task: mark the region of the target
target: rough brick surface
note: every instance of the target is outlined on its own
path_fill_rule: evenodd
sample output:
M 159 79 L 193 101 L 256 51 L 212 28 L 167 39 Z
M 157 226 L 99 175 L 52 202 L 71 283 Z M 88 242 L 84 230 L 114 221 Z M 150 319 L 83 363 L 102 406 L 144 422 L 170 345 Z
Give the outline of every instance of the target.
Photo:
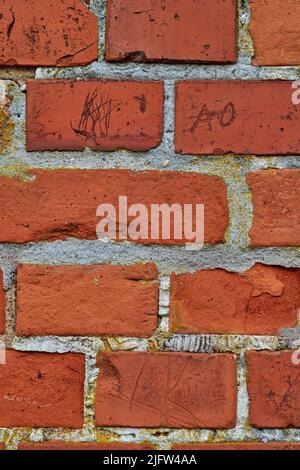
M 145 62 L 150 61 L 170 62 L 174 61 L 199 62 L 232 63 L 236 61 L 236 0 L 174 0 L 118 0 L 108 0 L 107 40 L 106 45 L 106 59 L 110 61 L 119 61 L 128 60 Z
M 253 214 L 253 224 L 249 234 L 251 239 L 251 246 L 300 246 L 300 170 L 296 169 L 286 169 L 282 170 L 271 170 L 259 171 L 247 175 L 247 182 L 252 192 Z
M 200 271 L 194 274 L 171 275 L 171 331 L 176 333 L 237 334 L 260 335 L 277 335 L 282 328 L 296 327 L 298 323 L 298 312 L 300 312 L 300 270 L 258 264 L 243 274 L 233 273 L 221 269 Z
M 253 60 L 253 65 L 299 65 L 300 61 L 300 5 L 298 0 L 262 0 L 250 0 L 251 14 L 251 23 L 249 29 L 253 41 L 255 56 Z
M 205 204 L 205 242 L 213 244 L 224 241 L 224 234 L 228 224 L 227 193 L 225 184 L 221 178 L 201 174 L 160 171 L 134 172 L 123 170 L 56 170 L 52 171 L 34 170 L 30 174 L 36 177 L 28 183 L 10 178 L 0 177 L 1 228 L 0 241 L 20 243 L 32 241 L 44 241 L 63 240 L 69 237 L 84 239 L 96 239 L 96 227 L 100 220 L 96 215 L 97 206 L 104 203 L 113 204 L 117 209 L 119 204 L 119 196 L 128 195 L 128 206 L 134 203 L 143 203 L 150 209 L 149 204 L 174 203 Z M 163 240 L 153 239 L 152 243 L 180 243 L 180 240 Z M 142 242 L 150 243 L 151 239 Z
M 202 443 L 204 444 L 182 445 L 174 445 L 172 450 L 203 451 L 277 451 L 281 450 L 285 451 L 289 451 L 291 450 L 296 451 L 300 450 L 300 443 L 286 442 L 273 442 L 269 443 L 251 442 L 229 442 L 227 443 L 222 443 L 210 444 Z
M 135 151 L 145 151 L 157 146 L 161 143 L 163 127 L 163 82 L 97 81 L 61 81 L 29 81 L 27 88 L 27 150 L 81 150 L 88 146 L 94 149 L 110 151 L 124 148 Z
M 98 59 L 98 24 L 97 17 L 79 0 L 51 0 L 46 2 L 38 0 L 6 0 L 1 2 L 0 9 L 1 28 L 0 33 L 0 65 L 25 66 L 66 66 L 83 65 Z
M 80 354 L 57 354 L 21 352 L 8 350 L 5 365 L 0 365 L 0 427 L 54 427 L 77 428 L 82 426 L 83 422 L 84 361 L 84 356 Z
M 5 294 L 3 286 L 3 274 L 0 268 L 0 334 L 3 334 L 5 330 L 5 306 L 6 302 L 5 301 Z
M 300 107 L 292 104 L 292 81 L 210 81 L 196 81 L 178 82 L 176 88 L 176 151 L 185 154 L 222 154 L 231 153 L 240 154 L 275 155 L 300 154 L 300 142 L 298 132 L 300 124 Z
M 129 266 L 47 266 L 23 265 L 18 268 L 17 283 L 17 335 L 22 336 L 45 335 L 113 336 L 149 337 L 153 334 L 157 326 L 158 298 L 157 270 L 153 264 Z
M 67 442 L 67 443 L 56 441 L 51 442 L 35 443 L 27 442 L 23 442 L 18 446 L 18 450 L 26 451 L 35 451 L 33 450 L 42 451 L 103 451 L 110 450 L 115 451 L 122 450 L 126 451 L 133 450 L 141 451 L 146 450 L 150 450 L 154 447 L 148 444 L 121 443 L 73 443 Z
M 299 393 L 300 381 L 300 366 L 293 363 L 291 350 L 281 352 L 251 352 L 247 354 L 248 378 L 248 389 L 250 401 L 250 407 L 249 418 L 251 425 L 260 428 L 277 428 L 300 427 L 300 397 Z
M 97 385 L 96 400 L 96 421 L 99 426 L 166 427 L 177 428 L 231 428 L 235 426 L 236 416 L 236 365 L 235 356 L 226 354 L 209 355 L 203 354 L 118 352 L 114 353 L 100 353 L 98 361 L 100 372 Z

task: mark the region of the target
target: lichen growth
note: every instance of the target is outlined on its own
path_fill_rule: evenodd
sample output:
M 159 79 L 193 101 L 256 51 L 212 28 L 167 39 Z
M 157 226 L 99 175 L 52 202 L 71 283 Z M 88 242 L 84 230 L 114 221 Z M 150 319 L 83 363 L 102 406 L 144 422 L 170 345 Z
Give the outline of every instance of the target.
M 10 178 L 16 178 L 20 181 L 25 182 L 29 182 L 33 180 L 33 176 L 34 175 L 30 174 L 30 170 L 28 166 L 22 162 L 18 161 L 14 161 L 16 162 L 1 165 L 0 168 L 0 176 Z
M 11 147 L 13 140 L 15 125 L 13 121 L 10 118 L 9 112 L 5 109 L 4 108 L 0 108 L 0 153 L 4 153 L 5 151 Z

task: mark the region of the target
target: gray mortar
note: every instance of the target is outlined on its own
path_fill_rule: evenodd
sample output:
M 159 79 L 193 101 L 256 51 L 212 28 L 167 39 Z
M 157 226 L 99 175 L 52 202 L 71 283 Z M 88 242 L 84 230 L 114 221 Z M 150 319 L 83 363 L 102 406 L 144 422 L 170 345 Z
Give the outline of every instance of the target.
M 44 429 L 0 429 L 0 440 L 5 440 L 9 449 L 15 449 L 22 438 L 37 442 L 51 439 L 84 442 L 120 440 L 126 442 L 142 442 L 146 440 L 163 449 L 171 448 L 172 443 L 236 441 L 300 441 L 300 430 L 255 430 L 248 425 L 248 398 L 246 382 L 245 352 L 249 350 L 276 350 L 300 347 L 300 328 L 283 330 L 280 337 L 220 335 L 175 335 L 167 338 L 169 303 L 169 277 L 171 273 L 195 272 L 200 269 L 222 268 L 236 272 L 242 272 L 259 262 L 287 267 L 300 267 L 300 248 L 249 248 L 248 232 L 252 222 L 251 196 L 244 177 L 248 172 L 269 168 L 300 168 L 300 158 L 295 156 L 284 157 L 226 156 L 179 156 L 174 151 L 174 87 L 176 80 L 216 79 L 269 80 L 277 79 L 300 80 L 300 71 L 299 67 L 252 67 L 251 62 L 253 47 L 247 29 L 250 16 L 249 0 L 239 0 L 239 63 L 232 65 L 158 64 L 127 63 L 123 64 L 109 64 L 104 61 L 106 0 L 92 0 L 90 7 L 99 16 L 99 61 L 86 67 L 36 69 L 36 79 L 102 79 L 163 80 L 165 85 L 164 134 L 161 146 L 145 154 L 120 151 L 111 153 L 95 152 L 88 148 L 81 152 L 37 152 L 27 153 L 25 149 L 25 115 L 26 85 L 20 85 L 20 81 L 5 80 L 6 85 L 12 86 L 13 102 L 10 111 L 15 125 L 14 142 L 1 156 L 0 172 L 13 176 L 30 168 L 69 168 L 92 169 L 121 168 L 141 171 L 154 169 L 203 173 L 222 176 L 228 187 L 230 218 L 226 244 L 214 247 L 206 246 L 199 252 L 189 252 L 184 247 L 152 246 L 135 245 L 131 243 L 108 243 L 70 239 L 51 243 L 0 244 L 0 263 L 4 273 L 7 302 L 7 336 L 0 338 L 16 349 L 25 351 L 68 352 L 82 352 L 86 358 L 85 401 L 85 424 L 82 430 Z M 205 352 L 230 352 L 238 355 L 238 419 L 236 428 L 228 431 L 206 430 L 193 430 L 97 428 L 94 422 L 94 404 L 95 382 L 99 372 L 96 366 L 97 353 L 104 350 L 119 351 L 135 350 L 140 351 L 155 350 Z M 15 302 L 16 266 L 21 263 L 61 265 L 59 264 L 131 264 L 140 261 L 153 261 L 157 264 L 160 274 L 159 325 L 155 335 L 147 340 L 132 338 L 49 337 L 16 338 L 15 333 Z

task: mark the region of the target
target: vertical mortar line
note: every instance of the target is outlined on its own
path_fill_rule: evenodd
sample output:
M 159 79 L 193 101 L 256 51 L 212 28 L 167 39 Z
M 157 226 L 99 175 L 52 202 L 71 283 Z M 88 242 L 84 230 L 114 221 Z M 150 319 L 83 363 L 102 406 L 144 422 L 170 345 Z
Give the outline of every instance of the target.
M 249 4 L 249 0 L 238 0 L 238 17 L 237 21 L 238 33 L 237 41 L 238 53 L 238 63 L 243 64 L 245 63 L 251 66 L 252 58 L 254 55 L 254 49 L 252 39 L 250 34 L 248 28 L 250 22 L 251 14 L 251 9 Z
M 174 131 L 175 127 L 175 86 L 176 80 L 164 80 L 164 126 L 163 139 L 161 149 L 165 157 L 167 157 L 174 154 L 175 146 L 175 135 Z M 168 159 L 165 163 L 165 166 L 168 166 Z
M 98 351 L 92 350 L 85 354 L 85 372 L 84 395 L 84 423 L 83 427 L 89 429 L 96 439 L 95 407 L 96 403 L 95 394 L 96 396 L 96 383 L 99 372 L 99 370 L 97 367 L 97 357 Z
M 247 387 L 247 373 L 246 362 L 245 349 L 240 354 L 237 359 L 237 378 L 238 382 L 237 395 L 237 423 L 236 430 L 240 431 L 240 433 L 244 435 L 246 427 L 248 423 L 249 411 L 249 399 Z
M 106 6 L 107 0 L 92 0 L 90 7 L 90 10 L 93 11 L 96 15 L 98 19 L 99 46 L 99 52 L 98 61 L 104 61 L 105 59 L 105 52 L 106 30 L 106 24 L 107 10 Z
M 158 331 L 164 334 L 169 334 L 169 318 L 170 296 L 170 276 L 168 276 L 163 274 L 159 276 L 159 297 L 158 318 L 159 322 Z
M 6 306 L 5 309 L 5 331 L 4 340 L 7 347 L 12 348 L 14 339 L 16 334 L 16 313 L 17 303 L 16 294 L 17 290 L 16 279 L 16 266 L 9 265 L 4 267 L 3 270 Z
M 228 245 L 236 245 L 243 249 L 247 249 L 250 241 L 249 232 L 252 226 L 252 199 L 250 190 L 246 182 L 245 173 L 247 173 L 248 163 L 246 157 L 241 157 L 245 159 L 243 168 L 243 163 L 232 163 L 230 172 L 224 178 L 228 192 L 229 224 L 226 234 L 226 241 Z

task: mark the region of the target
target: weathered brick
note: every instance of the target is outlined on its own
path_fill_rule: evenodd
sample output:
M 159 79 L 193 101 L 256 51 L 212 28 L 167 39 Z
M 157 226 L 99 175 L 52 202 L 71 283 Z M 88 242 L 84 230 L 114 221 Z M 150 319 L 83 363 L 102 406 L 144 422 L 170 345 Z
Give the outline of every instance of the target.
M 300 170 L 294 169 L 271 170 L 258 171 L 247 175 L 247 182 L 252 192 L 253 214 L 253 224 L 249 233 L 252 246 L 300 246 L 300 233 L 299 229 L 300 223 Z
M 5 298 L 5 294 L 3 286 L 3 274 L 0 268 L 0 334 L 3 334 L 5 331 L 5 309 L 6 303 Z
M 299 393 L 300 381 L 300 364 L 296 365 L 293 360 L 293 352 L 289 351 L 277 352 L 251 352 L 247 354 L 248 378 L 248 390 L 250 401 L 250 405 L 249 416 L 250 424 L 258 428 L 277 428 L 300 427 L 300 397 Z
M 6 364 L 0 366 L 0 427 L 54 427 L 77 428 L 82 426 L 83 422 L 84 363 L 84 356 L 80 354 L 57 354 L 22 352 L 8 350 L 6 356 Z
M 252 268 L 241 274 L 219 269 L 211 270 L 203 270 L 193 274 L 171 275 L 171 305 L 170 309 L 171 323 L 171 332 L 178 333 L 233 334 L 260 335 L 277 335 L 282 328 L 296 327 L 298 323 L 298 313 L 300 309 L 300 269 L 287 269 L 280 267 L 257 264 Z
M 172 450 L 182 450 L 191 451 L 195 450 L 204 451 L 276 451 L 280 450 L 287 451 L 294 450 L 292 451 L 300 450 L 300 443 L 296 442 L 271 442 L 267 443 L 259 442 L 228 442 L 224 443 L 206 443 L 187 445 L 174 445 Z
M 178 82 L 176 86 L 176 151 L 185 154 L 211 154 L 215 155 L 228 153 L 266 155 L 277 155 L 300 154 L 299 128 L 300 124 L 300 107 L 292 104 L 292 81 L 209 81 L 194 81 Z
M 236 0 L 184 0 L 151 0 L 108 0 L 107 38 L 106 43 L 106 60 L 111 61 L 124 61 L 128 60 L 142 62 L 152 61 L 169 62 L 175 61 L 198 62 L 234 63 L 236 59 Z
M 96 215 L 97 206 L 106 202 L 119 208 L 119 196 L 128 195 L 128 206 L 134 203 L 143 203 L 150 209 L 150 204 L 205 204 L 205 242 L 213 244 L 224 241 L 224 234 L 228 224 L 227 191 L 225 183 L 221 178 L 202 174 L 160 171 L 133 172 L 126 170 L 72 170 L 32 170 L 30 173 L 32 177 L 30 181 L 20 181 L 16 179 L 0 177 L 1 230 L 0 235 L 0 242 L 22 243 L 32 241 L 45 241 L 62 240 L 72 237 L 83 239 L 96 239 L 96 227 L 100 220 Z M 180 244 L 185 241 L 176 240 L 171 232 L 171 240 L 158 239 L 139 240 L 144 243 Z
M 104 81 L 78 81 L 70 80 L 48 81 L 31 81 L 27 83 L 27 150 L 83 150 L 86 146 L 98 150 L 112 151 L 119 149 L 125 149 L 135 151 L 146 151 L 161 144 L 163 128 L 163 108 L 164 94 L 162 82 Z
M 236 360 L 234 355 L 224 354 L 209 355 L 205 354 L 115 352 L 113 353 L 100 353 L 98 361 L 100 372 L 97 385 L 96 400 L 96 423 L 100 426 L 165 427 L 177 428 L 231 428 L 235 426 L 236 418 Z
M 17 281 L 17 335 L 22 336 L 62 335 L 97 336 L 105 335 L 110 336 L 122 335 L 133 337 L 150 337 L 154 332 L 157 326 L 158 300 L 158 292 L 157 271 L 154 264 L 129 266 L 51 266 L 23 265 L 18 268 Z
M 20 1 L 6 0 L 0 6 L 1 29 L 0 34 L 0 65 L 23 66 L 66 66 L 83 65 L 98 59 L 98 24 L 97 17 L 79 0 L 52 0 L 45 2 L 38 0 L 24 0 Z
M 21 442 L 18 447 L 18 450 L 26 451 L 35 451 L 33 450 L 42 451 L 50 451 L 54 450 L 65 451 L 103 451 L 110 450 L 114 451 L 123 450 L 127 451 L 130 450 L 135 450 L 140 451 L 153 449 L 153 447 L 149 444 L 121 443 L 76 443 L 56 441 L 48 441 L 50 442 L 37 443 L 25 442 Z
M 249 28 L 253 43 L 255 55 L 253 61 L 253 65 L 299 65 L 300 61 L 300 5 L 298 0 L 262 0 L 250 0 L 251 14 L 251 23 Z

